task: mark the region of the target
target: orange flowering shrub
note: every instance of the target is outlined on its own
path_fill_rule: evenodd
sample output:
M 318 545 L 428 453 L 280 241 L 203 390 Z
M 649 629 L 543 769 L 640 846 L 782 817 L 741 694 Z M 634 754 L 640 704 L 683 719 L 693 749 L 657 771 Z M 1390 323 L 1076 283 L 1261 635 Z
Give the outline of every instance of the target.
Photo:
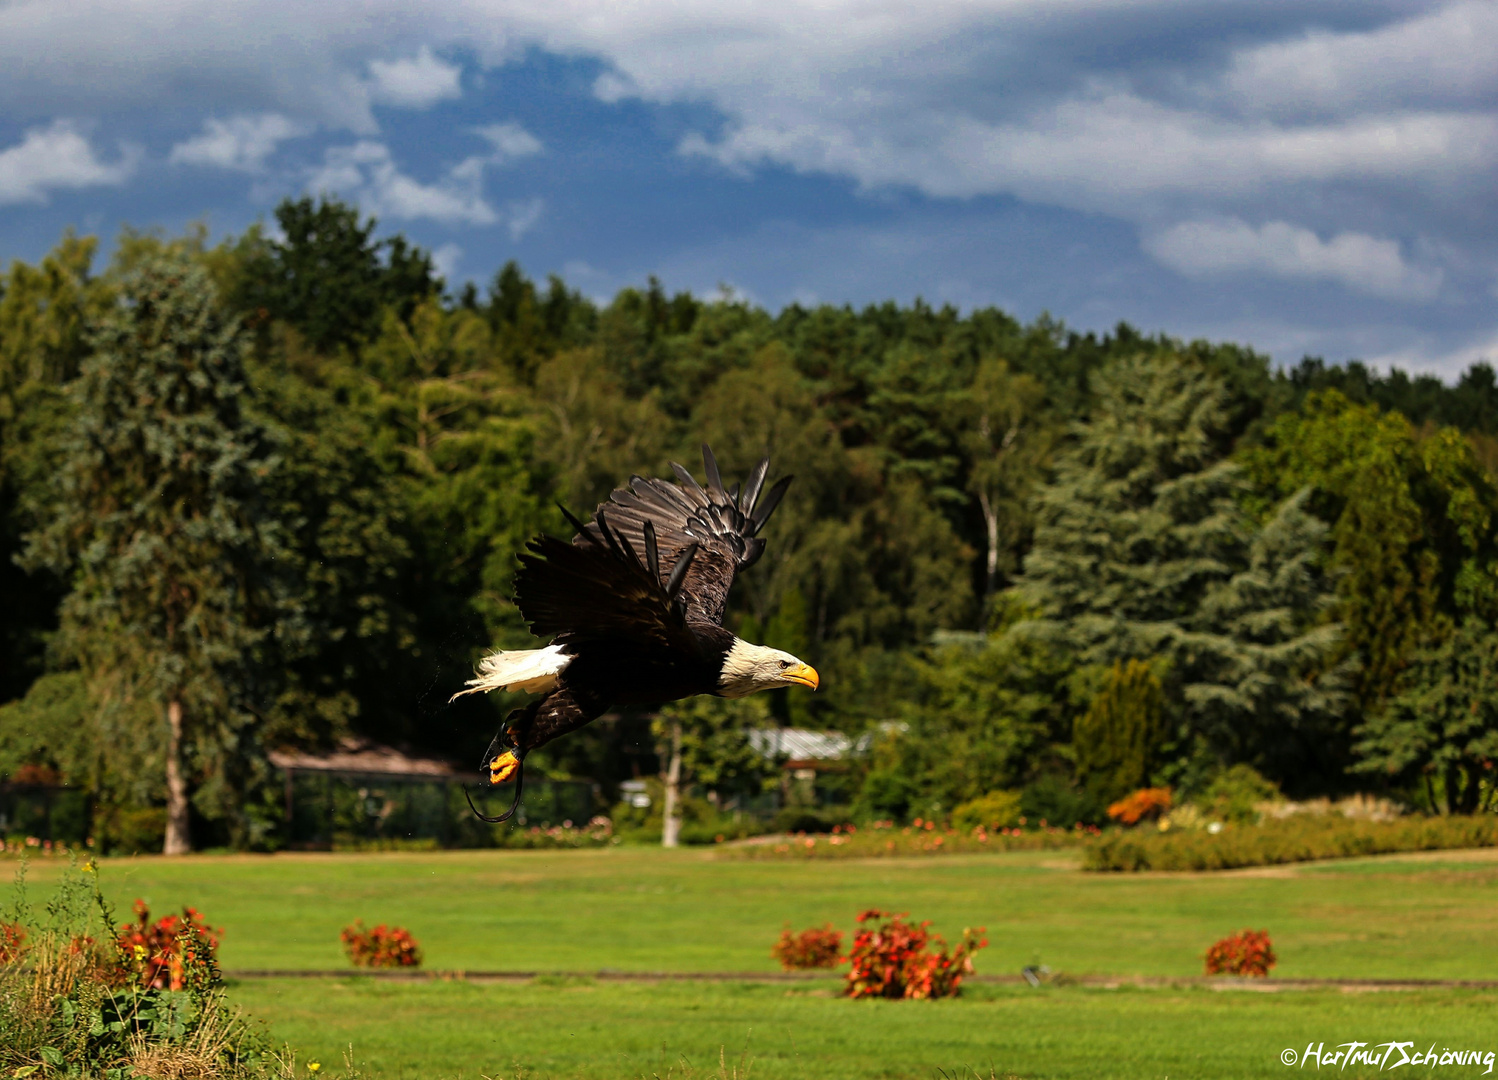
M 1109 817 L 1125 825 L 1132 826 L 1145 819 L 1157 818 L 1172 808 L 1172 794 L 1170 788 L 1143 788 L 1108 806 L 1107 813 Z
M 810 928 L 794 936 L 788 926 L 772 949 L 772 955 L 785 970 L 802 969 L 833 968 L 838 964 L 843 934 L 827 923 L 823 928 Z
M 386 968 L 420 966 L 422 959 L 419 944 L 406 929 L 380 924 L 368 930 L 360 919 L 341 932 L 341 939 L 351 963 L 357 967 Z
M 1238 933 L 1222 939 L 1212 945 L 1205 955 L 1205 968 L 1208 975 L 1224 974 L 1241 976 L 1266 977 L 1277 960 L 1267 931 L 1244 930 Z
M 24 951 L 27 933 L 24 927 L 16 923 L 0 923 L 0 964 L 7 964 L 18 960 Z
M 845 995 L 854 998 L 876 997 L 920 999 L 958 995 L 963 976 L 973 971 L 972 954 L 987 945 L 983 928 L 964 930 L 962 943 L 949 953 L 945 940 L 928 932 L 929 921 L 913 926 L 905 922 L 906 913 L 894 914 L 872 909 L 859 914 L 857 921 L 862 928 L 856 934 L 848 956 L 852 968 L 846 977 Z
M 116 937 L 116 945 L 121 963 L 127 975 L 144 988 L 180 990 L 200 980 L 206 985 L 218 981 L 216 953 L 224 929 L 209 927 L 195 908 L 185 907 L 182 915 L 168 915 L 152 923 L 146 902 L 136 898 L 133 907 L 137 921 L 120 925 Z M 88 939 L 79 939 L 83 945 L 89 944 Z

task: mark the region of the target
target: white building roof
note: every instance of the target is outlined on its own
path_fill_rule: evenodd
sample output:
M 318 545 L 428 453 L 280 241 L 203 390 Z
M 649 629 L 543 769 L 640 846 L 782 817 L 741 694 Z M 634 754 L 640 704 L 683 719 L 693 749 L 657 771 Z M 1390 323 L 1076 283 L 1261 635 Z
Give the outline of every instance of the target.
M 756 752 L 767 758 L 795 761 L 840 760 L 867 750 L 873 739 L 867 733 L 855 739 L 841 732 L 826 732 L 792 728 L 750 729 L 747 734 L 751 745 Z

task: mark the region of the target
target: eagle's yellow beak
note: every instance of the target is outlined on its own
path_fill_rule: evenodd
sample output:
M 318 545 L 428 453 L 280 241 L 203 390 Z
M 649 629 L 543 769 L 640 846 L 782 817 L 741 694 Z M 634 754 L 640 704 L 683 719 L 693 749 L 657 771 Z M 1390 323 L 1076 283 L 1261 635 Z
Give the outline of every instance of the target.
M 512 776 L 519 767 L 519 760 L 513 752 L 508 751 L 494 758 L 489 764 L 491 785 L 496 785 L 504 782 Z
M 801 663 L 796 666 L 786 670 L 781 676 L 787 681 L 806 686 L 813 690 L 819 689 L 819 676 L 815 669 L 805 663 Z

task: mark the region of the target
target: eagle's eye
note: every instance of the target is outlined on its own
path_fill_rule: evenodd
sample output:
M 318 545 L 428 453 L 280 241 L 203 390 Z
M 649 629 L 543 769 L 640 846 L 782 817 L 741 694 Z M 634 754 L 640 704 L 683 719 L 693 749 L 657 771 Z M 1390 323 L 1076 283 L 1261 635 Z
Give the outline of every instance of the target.
M 791 662 L 784 660 L 778 661 L 780 669 L 784 670 L 789 668 Z

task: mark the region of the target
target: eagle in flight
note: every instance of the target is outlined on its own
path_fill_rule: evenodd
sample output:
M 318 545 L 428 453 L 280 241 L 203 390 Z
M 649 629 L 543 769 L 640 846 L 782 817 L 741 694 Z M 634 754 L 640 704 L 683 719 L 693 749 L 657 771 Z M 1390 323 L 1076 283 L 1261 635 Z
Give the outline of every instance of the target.
M 515 579 L 515 602 L 534 634 L 552 639 L 544 649 L 496 651 L 481 660 L 476 677 L 456 696 L 504 689 L 543 695 L 509 715 L 480 766 L 492 786 L 516 779 L 515 800 L 507 813 L 487 821 L 505 821 L 519 805 L 524 759 L 529 752 L 594 720 L 612 706 L 662 703 L 701 694 L 734 697 L 791 685 L 818 688 L 818 672 L 792 654 L 743 641 L 721 625 L 734 575 L 756 563 L 766 544 L 759 534 L 783 497 L 792 477 L 780 479 L 760 498 L 769 465 L 768 456 L 755 466 L 742 488 L 725 489 L 712 450 L 704 444 L 705 488 L 683 466 L 671 463 L 680 484 L 634 476 L 596 509 L 594 520 L 585 525 L 562 508 L 577 534 L 570 543 L 544 534 L 529 541 Z

